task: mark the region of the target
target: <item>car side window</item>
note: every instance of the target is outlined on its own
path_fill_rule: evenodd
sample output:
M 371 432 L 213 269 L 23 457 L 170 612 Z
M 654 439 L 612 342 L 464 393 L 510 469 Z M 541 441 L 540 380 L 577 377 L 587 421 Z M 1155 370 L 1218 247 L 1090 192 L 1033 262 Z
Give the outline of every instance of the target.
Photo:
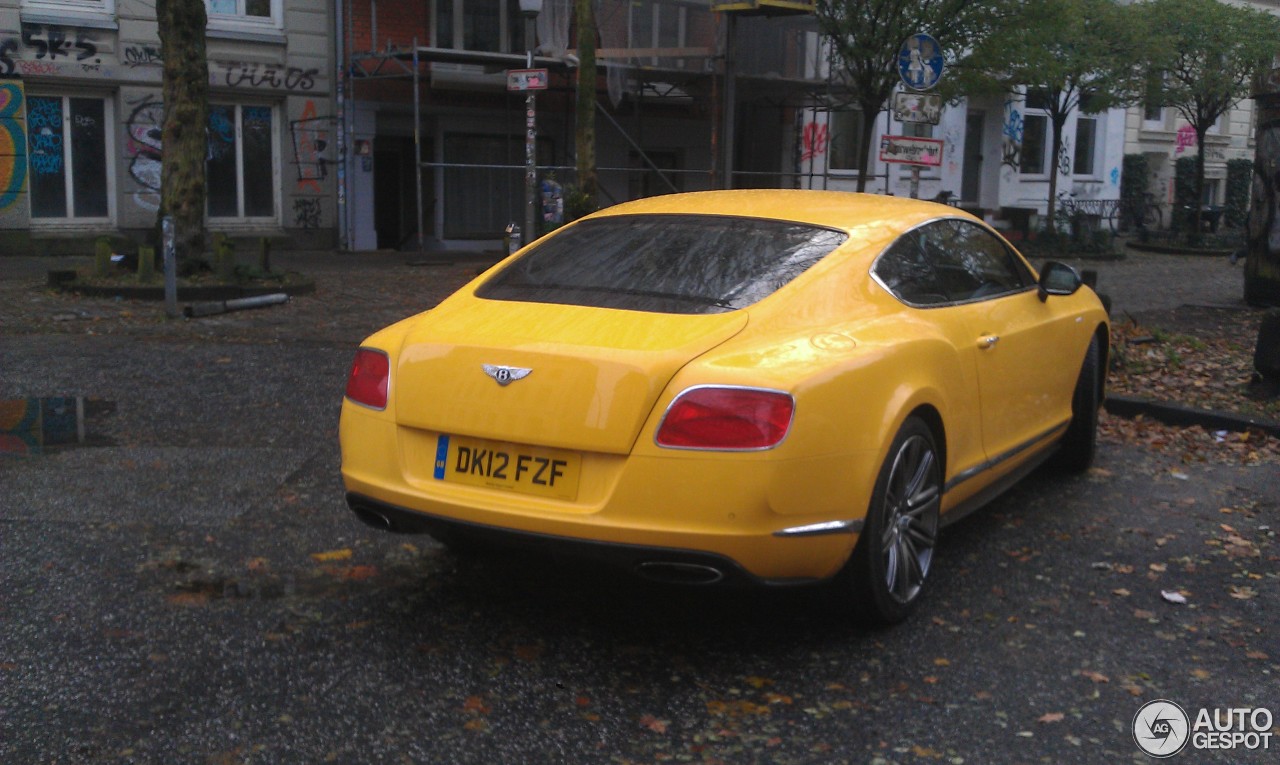
M 876 278 L 899 299 L 916 306 L 929 306 L 974 301 L 1018 292 L 1035 285 L 1030 271 L 1002 241 L 981 226 L 959 219 L 948 219 L 928 223 L 900 237 L 877 260 L 872 269 Z
M 901 300 L 912 305 L 923 306 L 945 304 L 951 300 L 946 293 L 916 231 L 912 231 L 900 237 L 879 257 L 873 267 L 872 272 L 885 288 Z
M 951 219 L 929 223 L 917 230 L 926 256 L 933 264 L 950 302 L 964 302 L 1010 294 L 1030 287 L 1033 282 L 1029 272 L 1000 240 L 984 228 L 971 222 L 957 219 Z

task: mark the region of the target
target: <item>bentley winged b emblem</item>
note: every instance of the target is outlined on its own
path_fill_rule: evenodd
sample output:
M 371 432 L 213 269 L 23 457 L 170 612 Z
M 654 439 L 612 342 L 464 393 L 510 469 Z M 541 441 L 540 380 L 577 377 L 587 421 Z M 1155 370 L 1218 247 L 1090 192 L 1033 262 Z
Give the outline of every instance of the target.
M 486 364 L 482 364 L 482 368 L 485 374 L 493 379 L 501 386 L 505 386 L 513 382 L 527 377 L 533 369 L 498 365 Z

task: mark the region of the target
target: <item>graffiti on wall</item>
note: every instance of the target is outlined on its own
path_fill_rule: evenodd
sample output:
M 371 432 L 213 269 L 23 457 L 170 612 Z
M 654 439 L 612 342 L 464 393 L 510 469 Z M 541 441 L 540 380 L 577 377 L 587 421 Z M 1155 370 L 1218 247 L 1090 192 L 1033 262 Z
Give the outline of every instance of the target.
M 329 161 L 325 153 L 330 144 L 329 127 L 335 120 L 331 117 L 318 117 L 316 103 L 312 100 L 308 100 L 303 109 L 300 119 L 290 122 L 290 128 L 293 142 L 295 163 L 297 168 L 297 188 L 299 192 L 322 193 L 321 181 L 327 177 Z
M 1197 139 L 1194 127 L 1189 124 L 1184 124 L 1176 133 L 1175 155 L 1180 155 L 1188 149 L 1197 146 Z
M 0 77 L 43 75 L 66 75 L 113 76 L 113 71 L 103 68 L 101 55 L 106 44 L 97 38 L 91 29 L 66 28 L 55 25 L 35 24 L 23 24 L 19 36 L 0 39 Z
M 321 199 L 305 197 L 295 199 L 293 205 L 295 217 L 295 223 L 299 228 L 312 229 L 319 228 L 321 224 L 322 212 Z
M 128 137 L 125 154 L 129 161 L 129 175 L 139 187 L 132 195 L 135 202 L 141 208 L 154 211 L 159 207 L 161 184 L 163 116 L 163 102 L 150 94 L 126 102 L 131 110 L 125 122 Z
M 99 45 L 91 30 L 79 29 L 66 29 L 57 26 L 38 24 L 23 24 L 21 35 L 23 45 L 33 53 L 32 57 L 37 60 L 67 58 L 82 62 L 92 60 L 98 62 Z
M 123 48 L 122 57 L 124 64 L 130 68 L 135 68 L 140 66 L 157 65 L 163 64 L 163 58 L 159 48 L 155 46 L 131 44 Z
M 1017 170 L 1020 165 L 1024 126 L 1022 114 L 1017 107 L 1019 103 L 1013 99 L 1005 100 L 1004 109 L 1004 120 L 1002 128 L 1002 165 Z
M 10 80 L 0 83 L 0 211 L 9 208 L 25 190 L 27 177 L 26 134 L 22 112 L 25 100 L 22 81 Z
M 829 127 L 826 123 L 810 122 L 804 126 L 802 134 L 803 148 L 801 158 L 801 162 L 813 160 L 826 153 L 829 142 Z
M 315 89 L 320 70 L 316 68 L 303 68 L 253 62 L 209 61 L 210 84 L 235 88 L 264 88 L 309 91 Z
M 28 139 L 29 143 L 28 162 L 32 175 L 57 175 L 62 173 L 64 152 L 63 145 L 62 108 L 62 98 L 32 97 L 27 100 Z

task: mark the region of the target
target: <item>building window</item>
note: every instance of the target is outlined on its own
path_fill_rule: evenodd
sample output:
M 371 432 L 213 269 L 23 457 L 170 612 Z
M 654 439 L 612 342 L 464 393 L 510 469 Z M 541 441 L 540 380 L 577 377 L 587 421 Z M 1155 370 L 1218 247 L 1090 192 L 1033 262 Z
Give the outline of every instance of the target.
M 659 2 L 655 2 L 651 4 L 635 3 L 630 4 L 629 35 L 629 43 L 631 48 L 681 48 L 685 45 L 687 19 L 685 7 Z M 657 57 L 650 57 L 647 62 L 655 66 L 661 65 L 662 60 Z M 683 59 L 672 59 L 670 63 L 674 66 L 683 66 Z
M 107 219 L 110 215 L 107 161 L 109 155 L 108 106 L 104 99 L 58 96 L 27 96 L 28 151 L 31 215 L 33 219 Z
M 281 27 L 282 11 L 282 0 L 205 0 L 210 29 L 237 29 L 251 31 L 266 28 L 277 29 Z
M 23 0 L 22 5 L 23 12 L 69 15 L 80 17 L 91 16 L 110 16 L 114 11 L 114 0 Z
M 862 115 L 860 110 L 830 112 L 829 169 L 852 171 L 864 169 L 866 157 L 861 155 Z
M 521 53 L 528 49 L 525 40 L 525 24 L 517 0 L 436 0 L 436 47 L 488 52 Z
M 1049 121 L 1046 115 L 1028 113 L 1024 117 L 1020 172 L 1025 175 L 1047 175 L 1048 130 Z
M 207 213 L 210 218 L 272 218 L 276 217 L 275 190 L 276 186 L 275 123 L 273 108 L 265 106 L 226 105 L 209 105 L 208 139 L 209 145 L 206 165 Z
M 1074 175 L 1089 176 L 1095 176 L 1095 157 L 1097 149 L 1097 130 L 1098 122 L 1097 118 L 1081 116 L 1076 120 L 1076 131 L 1073 170 Z
M 1143 118 L 1144 122 L 1156 126 L 1163 127 L 1164 123 L 1164 107 L 1159 105 L 1145 104 L 1143 107 Z

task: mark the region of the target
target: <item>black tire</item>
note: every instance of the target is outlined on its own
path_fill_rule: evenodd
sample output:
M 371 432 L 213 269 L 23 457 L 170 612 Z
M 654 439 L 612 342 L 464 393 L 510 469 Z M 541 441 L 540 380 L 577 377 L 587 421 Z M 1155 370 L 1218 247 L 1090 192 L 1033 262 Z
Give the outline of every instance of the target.
M 910 417 L 903 425 L 893 442 L 877 478 L 862 533 L 842 574 L 842 585 L 852 591 L 855 616 L 865 623 L 883 625 L 901 622 L 915 609 L 924 591 L 936 544 L 942 488 L 942 464 L 933 432 L 920 418 Z
M 1100 372 L 1102 352 L 1099 339 L 1095 336 L 1089 346 L 1075 388 L 1072 401 L 1072 418 L 1059 445 L 1059 449 L 1053 460 L 1054 466 L 1066 472 L 1082 473 L 1092 465 L 1096 451 L 1096 436 L 1099 410 L 1102 402 L 1104 380 Z

